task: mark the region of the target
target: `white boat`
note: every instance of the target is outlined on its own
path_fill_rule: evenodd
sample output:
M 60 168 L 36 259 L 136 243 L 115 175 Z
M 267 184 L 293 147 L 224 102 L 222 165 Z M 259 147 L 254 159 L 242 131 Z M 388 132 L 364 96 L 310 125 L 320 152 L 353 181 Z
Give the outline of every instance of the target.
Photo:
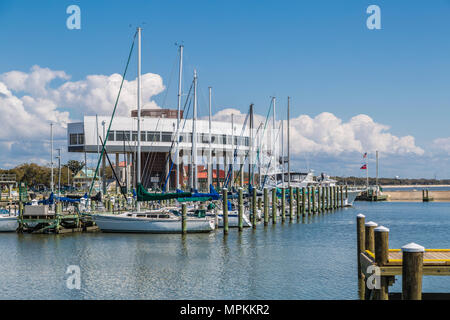
M 0 232 L 14 232 L 16 231 L 18 227 L 18 223 L 17 216 L 9 213 L 1 213 L 0 216 Z
M 182 220 L 180 216 L 177 216 L 170 212 L 159 210 L 148 210 L 150 211 L 134 212 L 128 212 L 120 214 L 93 214 L 92 217 L 99 228 L 104 232 L 142 233 L 182 233 Z M 186 222 L 187 232 L 212 232 L 215 228 L 214 220 L 208 217 L 203 218 L 191 217 L 187 216 Z
M 229 211 L 228 214 L 228 226 L 231 227 L 239 227 L 239 219 L 238 212 L 239 211 L 235 210 L 233 211 Z M 252 225 L 249 218 L 247 214 L 243 214 L 243 220 L 242 218 L 243 223 L 243 227 L 251 227 Z M 218 225 L 223 228 L 224 224 L 223 219 L 223 214 L 218 214 Z

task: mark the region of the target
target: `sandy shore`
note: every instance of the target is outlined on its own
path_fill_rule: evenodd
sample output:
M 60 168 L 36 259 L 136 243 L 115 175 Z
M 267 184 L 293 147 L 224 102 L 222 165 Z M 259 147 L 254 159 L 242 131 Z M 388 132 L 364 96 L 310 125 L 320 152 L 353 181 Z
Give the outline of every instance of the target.
M 388 195 L 388 201 L 422 201 L 422 190 L 416 191 L 410 191 L 404 190 L 406 191 L 383 191 L 383 194 Z M 433 197 L 433 201 L 450 201 L 450 190 L 436 191 L 429 190 L 429 196 Z

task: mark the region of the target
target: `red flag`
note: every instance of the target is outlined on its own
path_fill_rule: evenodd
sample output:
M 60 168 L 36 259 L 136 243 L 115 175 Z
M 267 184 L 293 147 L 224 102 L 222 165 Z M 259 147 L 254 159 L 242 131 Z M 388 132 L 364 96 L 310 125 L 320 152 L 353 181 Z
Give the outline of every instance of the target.
M 365 164 L 359 169 L 367 169 L 367 165 Z

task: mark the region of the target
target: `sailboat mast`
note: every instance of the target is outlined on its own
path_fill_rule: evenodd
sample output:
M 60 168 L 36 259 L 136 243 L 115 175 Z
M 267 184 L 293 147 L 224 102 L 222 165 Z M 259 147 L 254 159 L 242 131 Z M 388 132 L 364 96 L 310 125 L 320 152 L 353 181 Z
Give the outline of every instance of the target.
M 249 185 L 252 185 L 253 183 L 252 167 L 253 163 L 253 104 L 251 104 L 250 107 L 250 132 L 249 151 L 249 155 L 248 174 L 248 181 Z
M 291 180 L 290 161 L 290 97 L 288 97 L 287 112 L 287 148 L 288 166 L 288 187 L 291 187 Z
M 230 187 L 233 188 L 234 176 L 234 136 L 234 114 L 231 114 L 231 125 L 232 129 L 231 138 L 232 136 L 231 144 L 232 148 L 230 149 L 232 150 L 231 155 L 231 161 L 229 171 L 230 169 L 230 177 L 231 181 L 230 182 Z
M 208 189 L 210 184 L 212 184 L 213 177 L 213 173 L 212 166 L 213 168 L 212 153 L 212 132 L 211 134 L 212 127 L 211 123 L 212 115 L 212 87 L 208 87 L 209 91 L 209 151 L 208 170 Z
M 284 155 L 284 120 L 281 120 L 281 157 L 282 175 L 282 179 L 281 177 L 282 186 L 284 189 L 285 175 Z M 277 164 L 279 163 L 277 158 Z
M 179 179 L 180 169 L 179 148 L 180 125 L 181 113 L 181 108 L 182 86 L 182 78 L 183 56 L 183 51 L 184 45 L 179 45 L 180 55 L 179 67 L 178 96 L 177 117 L 177 133 L 176 140 L 177 144 L 176 153 L 176 162 L 177 166 L 176 175 L 176 188 L 178 189 L 180 188 Z
M 141 133 L 140 129 L 141 119 L 141 30 L 143 30 L 139 27 L 137 28 L 138 34 L 138 62 L 137 66 L 138 70 L 137 69 L 138 74 L 137 83 L 137 141 L 137 187 L 141 182 Z M 137 211 L 140 211 L 140 203 L 141 202 L 137 201 Z
M 197 130 L 196 126 L 197 116 L 197 73 L 195 69 L 194 72 L 194 97 L 193 118 L 193 129 L 192 154 L 193 164 L 192 162 L 193 170 L 193 187 L 196 191 L 198 189 L 197 164 Z
M 50 123 L 50 130 L 51 148 L 51 162 L 50 160 L 51 168 L 51 179 L 50 184 L 52 194 L 54 191 L 54 185 L 53 168 L 53 123 Z
M 273 161 L 274 171 L 275 185 L 277 182 L 277 169 L 276 171 L 277 165 L 277 160 L 278 162 L 277 155 L 277 141 L 274 141 L 277 139 L 276 128 L 276 99 L 277 98 L 273 97 L 273 141 Z

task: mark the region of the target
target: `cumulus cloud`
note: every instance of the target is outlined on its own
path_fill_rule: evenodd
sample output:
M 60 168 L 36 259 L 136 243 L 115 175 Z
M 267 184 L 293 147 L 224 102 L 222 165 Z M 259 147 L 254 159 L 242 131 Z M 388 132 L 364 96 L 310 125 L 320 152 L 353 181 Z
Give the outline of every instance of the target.
M 435 152 L 440 153 L 445 153 L 449 155 L 450 155 L 450 137 L 445 137 L 447 138 L 438 138 L 432 141 L 432 148 Z
M 28 72 L 16 71 L 11 71 L 0 74 L 0 110 L 2 129 L 0 141 L 11 153 L 15 147 L 26 147 L 28 142 L 33 141 L 38 148 L 44 151 L 43 141 L 48 140 L 50 135 L 49 123 L 54 122 L 54 135 L 55 139 L 65 140 L 67 123 L 73 121 L 77 115 L 111 114 L 115 103 L 122 78 L 120 74 L 102 75 L 89 75 L 78 81 L 70 81 L 70 76 L 63 71 L 53 70 L 35 65 Z M 165 88 L 161 77 L 157 74 L 147 73 L 142 75 L 142 108 L 159 108 L 151 98 L 162 92 Z M 124 116 L 130 115 L 130 111 L 136 108 L 137 78 L 131 81 L 125 80 L 123 86 L 116 114 Z M 24 150 L 19 148 L 14 150 L 23 154 Z
M 373 152 L 377 150 L 384 154 L 389 154 L 404 155 L 408 154 L 420 156 L 424 154 L 424 150 L 416 145 L 414 137 L 410 136 L 398 137 L 388 132 L 389 128 L 388 126 L 375 122 L 372 118 L 364 114 L 356 115 L 346 122 L 329 112 L 323 112 L 313 118 L 307 115 L 302 115 L 290 120 L 291 130 L 291 151 L 293 155 L 299 155 L 303 153 L 316 154 L 325 154 L 337 156 L 347 153 L 356 153 Z M 233 113 L 236 123 L 243 123 L 246 116 L 247 115 L 236 109 L 230 108 L 225 108 L 213 115 L 213 119 L 219 121 L 229 121 Z M 256 127 L 261 123 L 265 123 L 265 117 L 261 115 L 254 115 Z M 286 138 L 287 132 L 287 124 L 285 120 L 284 126 Z M 278 122 L 277 127 L 281 124 Z

